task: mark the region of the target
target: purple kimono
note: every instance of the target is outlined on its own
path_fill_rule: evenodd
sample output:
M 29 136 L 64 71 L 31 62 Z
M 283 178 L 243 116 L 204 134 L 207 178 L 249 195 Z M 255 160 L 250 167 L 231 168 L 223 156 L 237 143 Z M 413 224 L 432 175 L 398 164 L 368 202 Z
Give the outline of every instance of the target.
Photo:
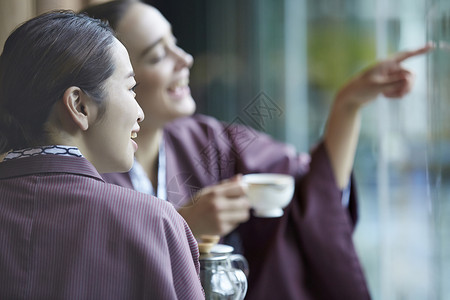
M 286 173 L 296 177 L 296 192 L 293 200 L 285 210 L 283 217 L 270 219 L 253 217 L 224 238 L 224 242 L 233 245 L 237 251 L 243 253 L 250 264 L 249 287 L 246 299 L 370 299 L 364 275 L 352 241 L 352 234 L 356 221 L 356 192 L 352 183 L 349 206 L 345 208 L 340 201 L 342 193 L 337 187 L 326 150 L 322 142 L 310 155 L 298 155 L 293 148 L 285 144 L 276 142 L 267 135 L 239 125 L 226 125 L 212 118 L 200 115 L 178 120 L 166 126 L 164 137 L 167 169 L 166 177 L 168 201 L 174 204 L 175 208 L 190 204 L 193 195 L 202 188 L 216 183 L 238 173 Z M 104 174 L 105 180 L 124 186 L 132 187 L 129 174 Z
M 199 277 L 198 247 L 192 233 L 184 220 L 170 204 L 157 198 L 104 182 L 94 167 L 85 158 L 60 156 L 50 154 L 4 161 L 0 163 L 0 299 L 205 299 Z

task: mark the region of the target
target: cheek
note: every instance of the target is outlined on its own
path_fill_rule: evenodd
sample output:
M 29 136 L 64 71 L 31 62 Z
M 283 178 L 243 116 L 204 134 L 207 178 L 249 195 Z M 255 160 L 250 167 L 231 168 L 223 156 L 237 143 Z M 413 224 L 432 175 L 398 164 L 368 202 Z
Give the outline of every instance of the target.
M 138 109 L 135 101 L 131 93 L 127 91 L 126 92 L 117 94 L 117 104 L 114 109 L 110 111 L 109 120 L 112 126 L 118 127 L 118 130 L 123 131 L 131 131 L 131 127 L 133 126 L 136 121 L 138 117 Z
M 152 115 L 159 114 L 162 100 L 157 97 L 152 97 L 151 94 L 147 94 L 147 97 L 137 98 L 138 103 L 143 111 L 146 117 L 147 120 L 147 116 Z
M 151 77 L 148 77 L 141 81 L 137 81 L 139 85 L 136 91 L 136 98 L 139 104 L 145 113 L 150 112 L 154 110 L 159 110 L 164 103 L 164 98 L 166 97 L 167 89 L 167 85 L 160 77 L 155 76 Z
M 156 68 L 145 68 L 140 72 L 136 72 L 135 78 L 139 85 L 137 91 L 137 93 L 141 92 L 144 96 L 150 94 L 154 95 L 161 92 L 166 90 L 170 84 L 171 80 L 170 74 L 163 66 Z

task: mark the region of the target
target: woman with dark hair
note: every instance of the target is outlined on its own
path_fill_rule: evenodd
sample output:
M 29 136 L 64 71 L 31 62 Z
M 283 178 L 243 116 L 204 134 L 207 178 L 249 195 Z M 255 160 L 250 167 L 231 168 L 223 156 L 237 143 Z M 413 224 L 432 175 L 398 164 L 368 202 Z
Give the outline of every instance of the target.
M 8 152 L 0 166 L 0 299 L 204 299 L 199 277 L 198 250 L 195 239 L 186 223 L 170 204 L 154 197 L 105 183 L 98 172 L 125 172 L 131 168 L 138 145 L 133 141 L 140 129 L 138 123 L 144 119 L 143 113 L 136 101 L 134 73 L 125 47 L 117 40 L 108 26 L 87 16 L 62 11 L 48 13 L 29 20 L 15 30 L 7 40 L 0 58 L 0 153 Z
M 204 234 L 220 235 L 223 242 L 231 245 L 248 259 L 250 269 L 247 299 L 370 299 L 363 272 L 352 241 L 352 234 L 356 221 L 356 203 L 355 184 L 351 184 L 349 193 L 343 193 L 349 185 L 358 138 L 361 108 L 381 94 L 394 98 L 403 96 L 411 90 L 413 75 L 400 64 L 407 58 L 427 52 L 431 46 L 399 54 L 395 57 L 378 63 L 352 79 L 340 90 L 332 107 L 323 139 L 309 156 L 296 153 L 292 147 L 275 141 L 268 136 L 245 127 L 225 124 L 205 115 L 193 115 L 196 106 L 189 89 L 189 71 L 194 59 L 177 45 L 170 24 L 156 8 L 138 1 L 119 0 L 89 7 L 85 11 L 92 17 L 108 20 L 129 52 L 138 83 L 136 99 L 147 115 L 138 138 L 141 146 L 136 154 L 136 161 L 130 172 L 121 174 L 103 174 L 107 181 L 157 195 L 176 205 L 196 236 Z M 296 176 L 296 194 L 281 218 L 266 219 L 249 216 L 249 206 L 239 173 L 283 173 Z

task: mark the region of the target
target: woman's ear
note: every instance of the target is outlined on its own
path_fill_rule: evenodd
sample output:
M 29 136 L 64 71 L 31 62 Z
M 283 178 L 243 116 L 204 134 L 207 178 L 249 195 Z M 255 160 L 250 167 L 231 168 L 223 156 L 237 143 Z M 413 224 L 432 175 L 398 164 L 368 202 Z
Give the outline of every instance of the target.
M 81 130 L 86 131 L 94 120 L 96 119 L 97 112 L 97 108 L 95 104 L 80 88 L 76 87 L 69 87 L 65 92 L 63 96 L 63 101 L 64 107 L 69 115 L 73 121 Z

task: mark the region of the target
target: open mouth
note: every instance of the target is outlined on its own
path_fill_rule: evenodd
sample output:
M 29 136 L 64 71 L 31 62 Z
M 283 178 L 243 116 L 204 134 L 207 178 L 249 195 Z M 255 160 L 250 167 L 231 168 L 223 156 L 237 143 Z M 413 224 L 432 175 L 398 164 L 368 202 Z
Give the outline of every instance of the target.
M 131 134 L 131 138 L 134 139 L 137 137 L 137 132 L 132 132 Z
M 168 88 L 169 93 L 174 96 L 183 96 L 189 93 L 189 80 L 188 78 L 184 78 L 177 81 Z

